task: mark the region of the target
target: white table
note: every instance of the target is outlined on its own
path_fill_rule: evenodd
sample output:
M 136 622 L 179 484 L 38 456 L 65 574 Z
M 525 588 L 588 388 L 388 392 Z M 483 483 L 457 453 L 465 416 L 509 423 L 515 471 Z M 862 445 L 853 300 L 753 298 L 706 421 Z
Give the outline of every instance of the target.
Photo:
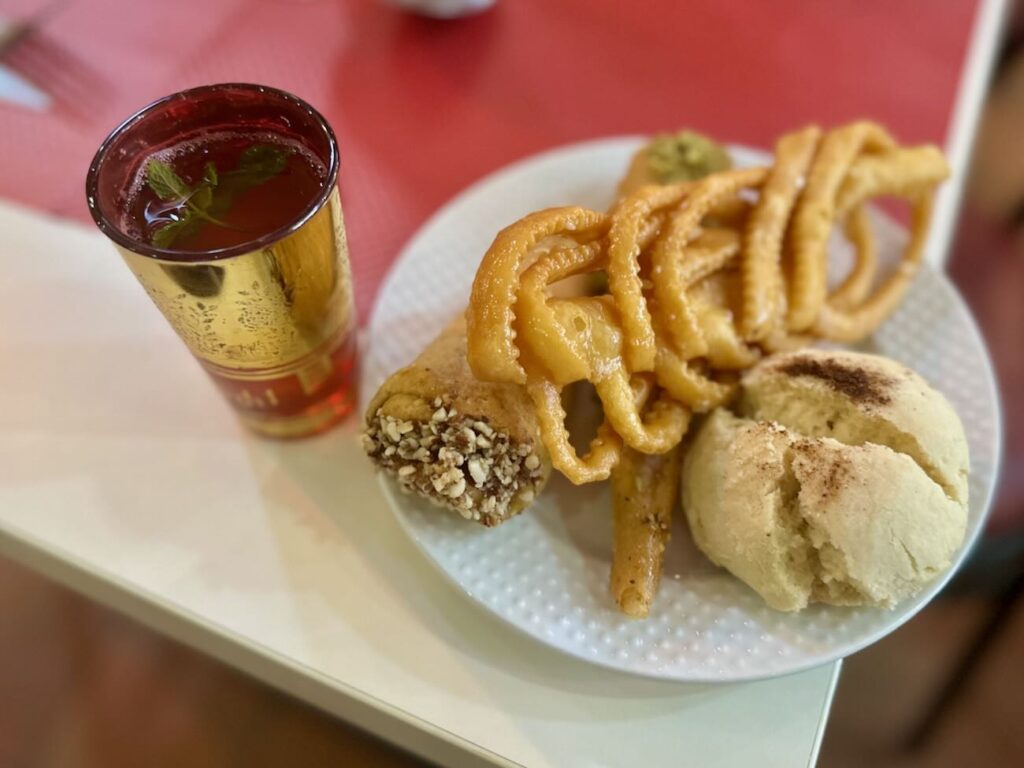
M 244 434 L 219 396 L 102 236 L 89 229 L 0 204 L 3 270 L 0 297 L 0 552 L 209 654 L 442 765 L 615 766 L 810 766 L 816 761 L 839 664 L 775 680 L 742 685 L 706 686 L 660 683 L 591 667 L 521 636 L 457 593 L 414 548 L 395 523 L 354 437 L 355 420 L 321 438 L 292 443 L 265 442 Z

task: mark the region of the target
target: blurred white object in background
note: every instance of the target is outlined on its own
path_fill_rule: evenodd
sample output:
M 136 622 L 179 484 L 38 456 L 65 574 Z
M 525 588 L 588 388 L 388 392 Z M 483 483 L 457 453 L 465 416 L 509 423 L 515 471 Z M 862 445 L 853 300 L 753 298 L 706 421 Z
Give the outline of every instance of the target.
M 0 102 L 6 102 L 41 111 L 48 109 L 51 104 L 51 99 L 47 94 L 25 79 L 5 66 L 0 65 Z
M 50 104 L 50 98 L 42 91 L 23 77 L 4 66 L 0 62 L 0 101 L 5 101 L 27 107 L 32 110 L 46 110 Z M 10 48 L 18 42 L 23 26 L 11 19 L 0 17 L 0 58 Z
M 435 18 L 449 19 L 478 13 L 490 8 L 496 0 L 387 0 L 392 4 L 404 10 Z
M 26 19 L 15 19 L 0 17 L 0 100 L 37 110 L 44 110 L 50 107 L 51 99 L 45 92 L 17 72 L 2 63 L 2 59 L 10 53 L 50 15 L 52 11 L 60 7 L 61 2 L 53 2 Z

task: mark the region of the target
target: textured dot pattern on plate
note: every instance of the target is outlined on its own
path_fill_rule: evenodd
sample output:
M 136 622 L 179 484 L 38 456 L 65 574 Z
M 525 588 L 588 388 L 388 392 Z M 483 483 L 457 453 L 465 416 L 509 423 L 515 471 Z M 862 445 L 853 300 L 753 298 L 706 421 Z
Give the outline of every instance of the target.
M 796 671 L 840 658 L 887 634 L 913 615 L 942 587 L 945 576 L 892 611 L 815 606 L 799 614 L 781 614 L 767 607 L 756 594 L 727 573 L 712 566 L 694 547 L 678 514 L 659 593 L 648 621 L 632 621 L 617 612 L 607 591 L 611 544 L 610 501 L 605 484 L 576 488 L 556 477 L 536 505 L 523 515 L 492 530 L 481 529 L 401 493 L 384 480 L 385 491 L 401 524 L 424 552 L 458 588 L 519 629 L 552 646 L 594 663 L 644 675 L 689 681 L 727 681 L 767 677 Z M 604 210 L 638 140 L 617 138 L 558 150 L 518 163 L 467 190 L 434 216 L 407 246 L 383 286 L 370 326 L 361 393 L 365 402 L 390 372 L 407 363 L 465 305 L 477 263 L 498 230 L 526 213 L 546 206 L 580 204 Z M 979 531 L 990 500 L 999 452 L 999 418 L 990 362 L 972 320 L 952 286 L 940 273 L 924 268 L 900 309 L 863 348 L 891 356 L 916 369 L 951 400 L 965 424 L 972 460 L 968 532 L 961 557 Z M 893 260 L 905 234 L 891 220 L 875 215 L 882 258 Z M 763 154 L 735 148 L 737 164 L 767 162 Z M 834 267 L 849 261 L 849 250 L 836 245 Z

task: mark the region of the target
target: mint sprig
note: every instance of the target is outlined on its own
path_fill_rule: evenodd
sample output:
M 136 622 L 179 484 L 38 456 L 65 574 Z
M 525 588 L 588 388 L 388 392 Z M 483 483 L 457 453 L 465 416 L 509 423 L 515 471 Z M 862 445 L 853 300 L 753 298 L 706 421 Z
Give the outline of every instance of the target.
M 201 182 L 194 187 L 183 180 L 169 164 L 154 158 L 149 160 L 146 167 L 146 183 L 162 201 L 177 203 L 176 218 L 157 229 L 152 236 L 152 244 L 161 248 L 171 248 L 179 240 L 194 235 L 205 223 L 232 229 L 237 229 L 223 220 L 240 194 L 267 181 L 282 172 L 287 165 L 289 151 L 270 145 L 255 145 L 242 152 L 237 167 L 221 174 L 213 162 L 206 163 Z
M 147 183 L 161 200 L 173 200 L 177 198 L 186 198 L 191 194 L 192 190 L 176 173 L 168 164 L 152 158 L 147 165 Z

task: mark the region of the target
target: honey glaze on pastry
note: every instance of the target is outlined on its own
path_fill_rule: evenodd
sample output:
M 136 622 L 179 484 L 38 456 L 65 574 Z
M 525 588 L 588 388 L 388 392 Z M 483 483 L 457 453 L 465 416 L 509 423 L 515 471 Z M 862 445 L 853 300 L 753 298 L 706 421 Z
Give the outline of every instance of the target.
M 469 363 L 474 375 L 485 381 L 525 385 L 534 401 L 543 438 L 556 468 L 576 484 L 606 479 L 625 446 L 645 454 L 665 453 L 682 439 L 691 413 L 707 411 L 729 400 L 735 392 L 735 377 L 728 372 L 754 363 L 762 353 L 798 348 L 818 338 L 849 342 L 869 335 L 899 303 L 920 263 L 935 187 L 949 174 L 944 158 L 935 147 L 901 148 L 880 125 L 859 121 L 827 132 L 813 126 L 781 137 L 771 167 L 723 171 L 677 185 L 640 187 L 629 193 L 607 214 L 578 207 L 554 208 L 530 214 L 500 232 L 478 268 L 467 311 Z M 873 289 L 876 260 L 872 233 L 862 205 L 878 195 L 904 197 L 912 207 L 912 233 L 897 269 Z M 592 382 L 600 398 L 608 427 L 584 458 L 571 449 L 558 402 L 562 387 L 582 379 Z M 854 269 L 833 296 L 827 290 L 828 237 L 839 226 L 859 252 Z M 696 303 L 695 286 L 728 269 L 738 274 L 741 306 L 720 311 Z M 569 276 L 606 273 L 608 292 L 596 297 L 554 296 L 549 286 Z M 642 377 L 651 376 L 659 391 L 646 424 L 632 393 Z

